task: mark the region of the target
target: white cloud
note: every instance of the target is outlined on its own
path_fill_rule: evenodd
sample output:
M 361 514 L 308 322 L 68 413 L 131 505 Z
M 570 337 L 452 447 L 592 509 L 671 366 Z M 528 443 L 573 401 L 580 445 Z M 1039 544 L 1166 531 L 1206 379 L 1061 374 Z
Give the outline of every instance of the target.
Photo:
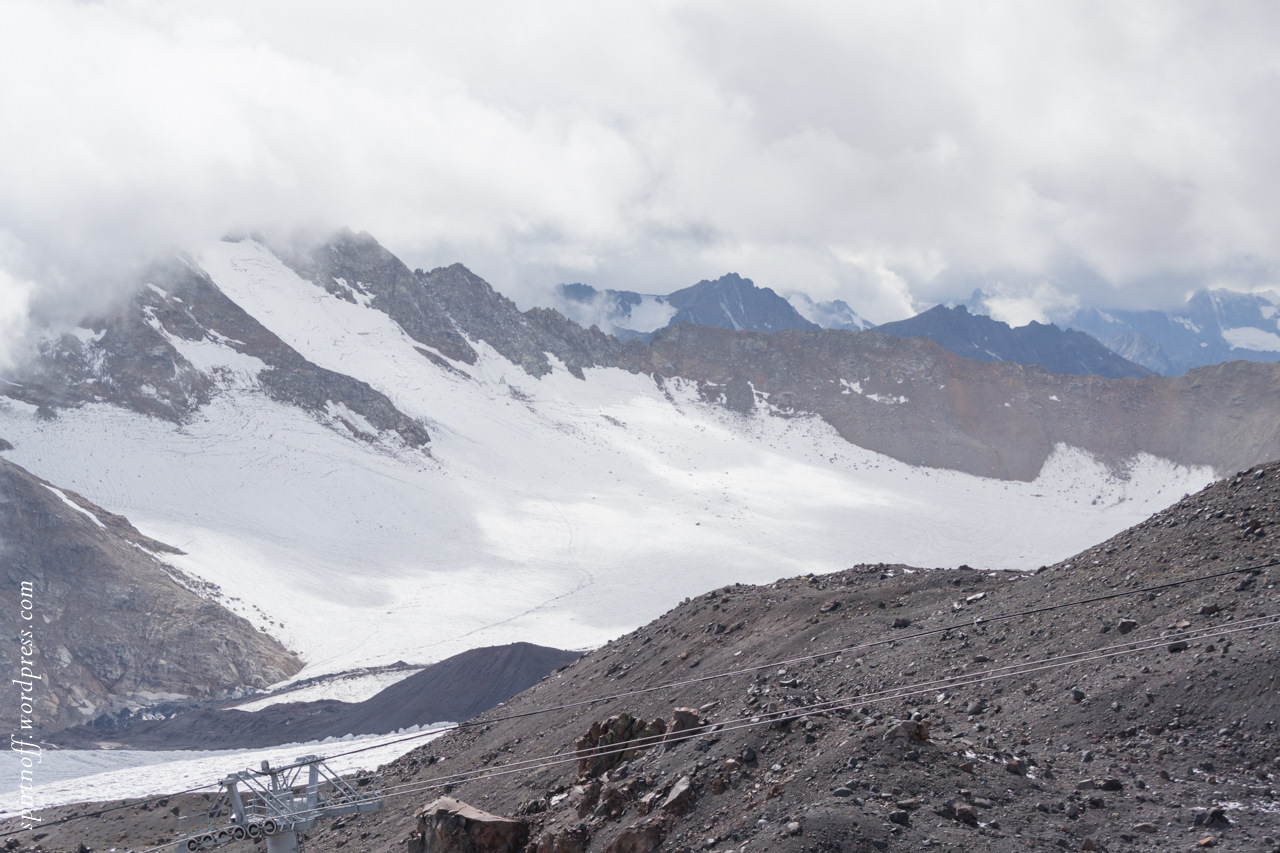
M 8 369 L 14 366 L 21 355 L 31 298 L 34 288 L 34 283 L 17 278 L 0 267 L 0 369 Z
M 1066 293 L 1049 281 L 1011 281 L 996 280 L 988 285 L 981 300 L 982 308 L 993 318 L 1015 327 L 1024 326 L 1031 322 L 1048 323 L 1068 316 L 1081 306 L 1079 297 L 1074 294 Z
M 1280 8 L 1268 3 L 1213 4 L 1180 2 L 894 4 L 701 0 L 624 4 L 574 2 L 441 4 L 126 0 L 7 0 L 0 16 L 0 226 L 22 243 L 24 263 L 9 273 L 40 282 L 45 302 L 75 309 L 158 251 L 199 243 L 232 229 L 353 227 L 368 230 L 414 266 L 464 262 L 525 304 L 556 281 L 664 292 L 732 269 L 776 290 L 845 299 L 862 313 L 888 320 L 920 304 L 965 296 L 954 288 L 1001 270 L 1044 280 L 1086 300 L 1167 302 L 1227 269 L 1274 284 L 1280 212 L 1272 143 L 1280 126 L 1276 40 Z

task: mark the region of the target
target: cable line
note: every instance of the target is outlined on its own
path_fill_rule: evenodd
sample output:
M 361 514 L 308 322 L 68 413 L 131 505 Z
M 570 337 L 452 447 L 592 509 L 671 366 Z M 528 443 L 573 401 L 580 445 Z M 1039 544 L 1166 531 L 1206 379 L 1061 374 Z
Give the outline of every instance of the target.
M 707 675 L 640 688 L 607 696 L 587 699 L 500 716 L 461 722 L 455 728 L 466 729 L 609 702 L 658 691 L 691 686 L 715 680 L 754 673 L 760 671 L 878 647 L 884 645 L 927 637 L 980 624 L 985 625 L 1037 615 L 1057 610 L 1094 604 L 1123 597 L 1151 593 L 1188 584 L 1209 581 L 1237 574 L 1257 572 L 1280 565 L 1280 558 L 1268 562 L 1175 581 L 1016 612 L 991 616 L 846 647 Z M 378 748 L 370 746 L 328 756 L 332 758 L 342 757 Z M 416 734 L 384 745 L 410 741 L 427 735 Z
M 458 773 L 384 789 L 381 798 L 406 796 L 486 778 L 532 772 L 576 761 L 584 757 L 594 758 L 662 745 L 681 743 L 687 740 L 778 723 L 787 723 L 813 714 L 846 711 L 878 702 L 900 700 L 932 692 L 942 687 L 955 689 L 1158 649 L 1173 642 L 1198 640 L 1255 630 L 1280 624 L 1280 614 L 1271 614 L 1236 623 L 1229 628 L 1206 628 L 1180 631 L 1158 638 L 1131 641 L 1097 649 L 1066 653 L 1058 656 L 889 688 L 874 693 L 824 701 L 779 712 L 737 718 L 680 732 L 671 737 L 657 735 L 623 742 L 579 756 L 576 751 Z M 137 852 L 150 853 L 166 848 L 167 844 Z
M 953 623 L 949 625 L 791 658 L 634 689 L 607 696 L 597 697 L 500 716 L 461 722 L 451 728 L 460 730 L 606 703 L 659 691 L 686 687 L 761 671 L 928 637 L 977 625 L 986 625 L 1138 595 L 1142 595 L 1245 573 L 1256 574 L 1268 568 L 1280 566 L 1280 558 L 1265 562 L 1183 579 L 1009 613 L 1004 613 Z M 71 816 L 47 823 L 41 827 L 54 826 L 127 808 L 139 807 L 170 797 L 219 787 L 219 782 L 159 796 L 126 805 L 115 806 L 82 815 Z M 350 756 L 439 734 L 442 729 L 419 732 L 400 739 L 362 747 L 326 756 L 326 760 Z M 23 833 L 26 829 L 0 833 L 0 838 Z M 1235 633 L 1212 630 L 1210 634 Z M 1160 641 L 1156 646 L 1169 642 L 1167 638 Z M 257 775 L 261 771 L 249 771 Z

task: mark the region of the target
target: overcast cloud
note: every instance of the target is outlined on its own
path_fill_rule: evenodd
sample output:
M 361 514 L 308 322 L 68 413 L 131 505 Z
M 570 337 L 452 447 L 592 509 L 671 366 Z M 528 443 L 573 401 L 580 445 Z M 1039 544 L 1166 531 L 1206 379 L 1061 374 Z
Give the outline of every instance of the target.
M 1274 287 L 1280 279 L 1280 163 L 1280 4 L 1156 2 L 653 2 L 320 2 L 4 0 L 0 19 L 0 336 L 32 310 L 69 316 L 100 304 L 141 261 L 171 248 L 192 248 L 232 230 L 366 229 L 413 267 L 463 262 L 527 308 L 562 280 L 661 293 L 733 270 L 777 291 L 843 299 L 878 323 L 986 286 L 1027 319 L 1082 301 L 1106 307 L 1173 307 L 1197 286 Z

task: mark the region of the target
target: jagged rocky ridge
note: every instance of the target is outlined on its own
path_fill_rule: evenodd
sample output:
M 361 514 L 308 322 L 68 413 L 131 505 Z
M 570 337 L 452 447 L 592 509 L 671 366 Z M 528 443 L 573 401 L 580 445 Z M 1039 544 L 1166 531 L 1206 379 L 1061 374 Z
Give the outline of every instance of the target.
M 33 712 L 21 714 L 33 721 L 31 732 L 37 736 L 93 717 L 114 705 L 145 704 L 162 694 L 212 698 L 252 687 L 266 687 L 301 670 L 299 658 L 215 602 L 200 597 L 201 585 L 162 561 L 174 548 L 141 535 L 126 519 L 102 509 L 73 492 L 61 490 L 11 463 L 0 459 L 0 563 L 4 573 L 0 604 L 12 617 L 12 633 L 30 630 L 34 656 L 21 651 L 27 643 L 9 642 L 0 647 L 0 663 L 6 673 L 20 674 L 20 656 L 31 661 Z M 0 722 L 18 731 L 23 687 L 6 678 L 0 696 Z M 32 620 L 19 622 L 23 583 L 29 583 Z
M 1280 367 L 1255 364 L 1216 365 L 1176 379 L 1107 380 L 1097 376 L 1065 376 L 1013 363 L 986 363 L 955 357 L 931 341 L 835 330 L 748 332 L 685 324 L 658 330 L 647 346 L 635 340 L 625 344 L 595 329 L 583 329 L 547 308 L 520 313 L 515 305 L 459 265 L 426 273 L 413 273 L 367 235 L 343 234 L 316 252 L 310 266 L 298 265 L 311 279 L 328 287 L 356 282 L 373 294 L 398 294 L 387 310 L 419 343 L 466 363 L 475 358 L 465 340 L 484 341 L 535 376 L 549 371 L 548 354 L 560 360 L 578 375 L 584 368 L 613 366 L 662 378 L 677 376 L 700 382 L 706 399 L 746 413 L 757 407 L 819 414 L 852 443 L 912 464 L 956 469 L 983 476 L 1032 480 L 1058 442 L 1078 447 L 1118 464 L 1142 451 L 1184 464 L 1208 464 L 1221 471 L 1234 470 L 1280 454 Z
M 657 328 L 686 323 L 729 329 L 771 332 L 783 329 L 862 328 L 866 325 L 845 303 L 803 303 L 808 311 L 829 321 L 828 326 L 816 323 L 802 315 L 792 304 L 769 288 L 759 288 L 749 279 L 730 273 L 715 280 L 705 280 L 665 295 L 643 294 L 632 291 L 598 290 L 586 284 L 561 284 L 557 291 L 563 311 L 583 325 L 599 325 L 620 340 L 647 340 Z
M 868 564 L 825 576 L 790 578 L 759 587 L 733 585 L 713 590 L 587 656 L 474 722 L 383 767 L 387 785 L 409 793 L 387 798 L 382 812 L 326 822 L 307 838 L 313 848 L 388 853 L 413 845 L 421 808 L 442 794 L 521 823 L 533 852 L 769 849 L 775 851 L 986 850 L 1167 850 L 1214 846 L 1269 851 L 1280 849 L 1280 761 L 1274 627 L 1231 633 L 1248 620 L 1280 612 L 1280 463 L 1232 476 L 1070 560 L 1025 575 Z M 153 842 L 172 830 L 171 815 L 149 804 L 126 811 L 113 825 L 91 820 L 49 831 L 44 850 Z M 680 718 L 697 736 L 670 747 L 637 749 L 620 764 L 596 761 L 589 748 L 611 732 L 630 737 Z M 1259 570 L 1004 621 L 998 616 L 1263 564 Z M 982 680 L 1006 668 L 1132 642 L 1153 647 L 1141 653 L 1091 657 L 1074 665 Z M 491 772 L 480 779 L 431 787 L 432 780 L 480 768 Z M 524 717 L 528 712 L 624 693 L 626 697 Z M 512 775 L 499 772 L 508 763 L 541 760 L 541 765 Z M 165 804 L 190 814 L 201 802 L 179 798 Z M 699 676 L 746 669 L 729 678 L 699 680 Z M 639 688 L 661 683 L 670 687 L 634 695 Z
M 179 422 L 189 418 L 217 392 L 220 383 L 251 382 L 274 399 L 320 415 L 333 416 L 356 436 L 369 438 L 345 412 L 353 412 L 380 431 L 394 432 L 408 446 L 426 446 L 430 437 L 422 425 L 399 412 L 382 393 L 357 380 L 310 363 L 225 296 L 202 270 L 185 258 L 154 266 L 133 299 L 111 317 L 86 319 L 86 327 L 97 333 L 88 339 L 67 333 L 43 343 L 39 356 L 20 369 L 6 387 L 5 395 L 39 407 L 51 417 L 58 408 L 105 401 L 149 415 Z M 229 346 L 245 357 L 245 377 L 229 377 L 224 369 L 201 370 L 198 346 L 208 341 Z
M 649 343 L 618 340 L 594 327 L 585 329 L 550 309 L 523 311 L 459 264 L 427 272 L 411 270 L 368 235 L 343 232 L 309 253 L 277 251 L 299 274 L 338 297 L 385 312 L 419 343 L 425 369 L 452 370 L 477 361 L 476 343 L 484 342 L 534 377 L 549 373 L 554 358 L 580 379 L 590 367 L 614 367 L 664 380 L 675 376 L 698 382 L 706 400 L 745 413 L 764 407 L 783 414 L 817 413 L 852 443 L 911 464 L 948 468 L 988 477 L 1031 480 L 1059 443 L 1077 447 L 1117 466 L 1144 452 L 1185 465 L 1208 465 L 1223 473 L 1280 455 L 1280 365 L 1237 363 L 1215 365 L 1174 378 L 1106 379 L 1096 376 L 1067 376 L 1008 362 L 986 363 L 957 357 L 930 341 L 840 330 L 785 330 L 767 334 L 684 324 L 658 330 Z M 229 382 L 243 381 L 370 441 L 364 422 L 379 434 L 395 434 L 409 446 L 427 446 L 425 426 L 396 409 L 382 389 L 311 364 L 226 298 L 203 272 L 187 264 L 170 264 L 116 318 L 93 323 L 99 332 L 87 340 L 68 334 L 46 346 L 41 358 L 4 393 L 55 414 L 57 408 L 100 399 L 173 420 L 187 418 Z M 179 344 L 226 343 L 248 358 L 242 378 L 202 372 Z

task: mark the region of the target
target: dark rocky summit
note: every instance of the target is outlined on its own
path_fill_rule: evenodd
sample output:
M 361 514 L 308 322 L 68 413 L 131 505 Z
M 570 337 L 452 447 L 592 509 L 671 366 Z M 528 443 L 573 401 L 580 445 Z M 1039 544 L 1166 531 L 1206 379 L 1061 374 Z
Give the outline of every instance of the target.
M 1094 374 L 1110 378 L 1151 376 L 1152 370 L 1126 359 L 1083 332 L 1035 322 L 1016 328 L 981 314 L 970 314 L 964 306 L 953 307 L 937 306 L 912 318 L 876 326 L 877 332 L 898 337 L 924 337 L 935 341 L 948 351 L 960 356 L 980 361 L 1009 361 L 1027 365 L 1037 365 L 1053 373 L 1077 375 Z
M 127 712 L 97 718 L 92 723 L 57 733 L 52 740 L 64 748 L 89 748 L 102 745 L 140 749 L 213 749 L 254 748 L 343 737 L 347 735 L 382 734 L 434 723 L 465 721 L 537 683 L 549 673 L 578 659 L 579 653 L 523 643 L 469 650 L 427 667 L 360 703 L 331 700 L 279 703 L 254 712 L 229 709 L 185 710 L 177 706 L 167 718 L 142 720 Z M 165 707 L 152 709 L 164 713 Z
M 759 587 L 732 584 L 688 601 L 653 623 L 614 641 L 469 724 L 383 767 L 388 794 L 380 813 L 328 821 L 308 834 L 311 849 L 379 853 L 412 849 L 484 851 L 528 836 L 525 851 L 854 851 L 1188 850 L 1210 848 L 1273 851 L 1280 847 L 1280 690 L 1275 653 L 1280 597 L 1280 463 L 1244 470 L 1068 561 L 1027 574 L 864 565 L 824 576 L 789 578 Z M 125 807 L 117 820 L 87 819 L 46 830 L 45 851 L 149 845 L 173 836 L 168 812 L 150 803 Z M 82 812 L 82 806 L 49 811 L 48 818 Z M 200 804 L 174 799 L 187 814 Z
M 719 328 L 756 331 L 768 333 L 789 329 L 816 330 L 818 325 L 805 319 L 785 300 L 769 288 L 759 288 L 749 279 L 731 273 L 713 281 L 706 280 L 668 295 L 666 299 L 677 311 L 668 325 L 688 323 Z
M 141 535 L 129 522 L 69 491 L 61 491 L 17 466 L 0 459 L 0 565 L 4 574 L 0 605 L 9 616 L 13 641 L 0 646 L 0 666 L 16 677 L 26 665 L 37 679 L 31 684 L 32 712 L 22 713 L 24 687 L 6 676 L 0 696 L 0 721 L 18 732 L 22 716 L 30 719 L 36 737 L 92 717 L 113 705 L 146 704 L 145 694 L 176 694 L 209 698 L 272 684 L 298 672 L 302 662 L 285 648 L 215 602 L 203 598 L 201 585 L 161 560 L 176 549 Z M 32 614 L 30 621 L 19 618 L 24 611 Z
M 787 329 L 818 329 L 820 325 L 807 319 L 788 302 L 769 288 L 759 288 L 749 279 L 730 273 L 715 280 L 705 280 L 665 295 L 645 295 L 633 291 L 599 290 L 583 283 L 563 284 L 558 287 L 559 296 L 570 309 L 576 303 L 592 306 L 605 323 L 620 340 L 648 340 L 653 331 L 636 331 L 632 310 L 647 298 L 670 306 L 672 313 L 665 326 L 686 323 L 728 329 L 771 332 Z M 843 302 L 815 304 L 808 299 L 808 309 L 830 320 L 828 327 L 863 328 L 867 325 Z

